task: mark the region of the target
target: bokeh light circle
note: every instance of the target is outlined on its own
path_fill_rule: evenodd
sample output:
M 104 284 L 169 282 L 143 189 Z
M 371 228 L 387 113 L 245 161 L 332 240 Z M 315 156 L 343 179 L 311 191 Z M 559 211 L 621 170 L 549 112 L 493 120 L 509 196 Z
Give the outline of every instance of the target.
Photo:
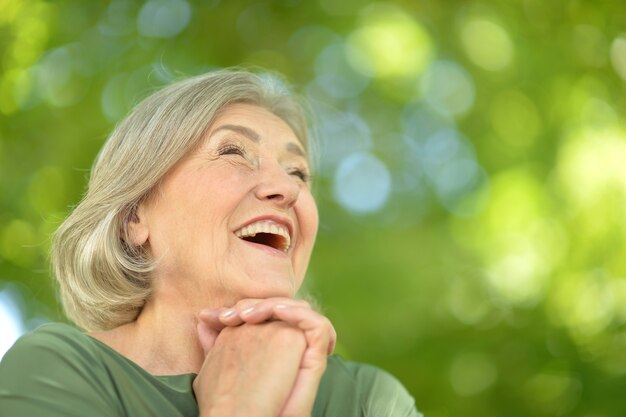
M 611 45 L 610 56 L 611 54 L 611 62 L 616 73 L 624 80 L 626 80 L 626 34 L 623 34 L 616 38 L 615 38 Z
M 423 142 L 439 131 L 444 129 L 453 128 L 455 123 L 453 117 L 446 111 L 441 111 L 433 107 L 424 101 L 417 101 L 406 106 L 401 117 L 401 122 L 405 132 L 406 137 L 415 142 Z
M 317 83 L 323 88 L 328 95 L 334 98 L 346 98 L 353 97 L 360 93 L 369 83 L 369 78 L 364 76 L 360 73 L 354 71 L 347 61 L 347 54 L 345 44 L 341 43 L 334 43 L 325 48 L 318 56 L 315 63 L 316 79 Z
M 460 30 L 461 41 L 466 53 L 471 61 L 478 66 L 490 71 L 499 71 L 505 69 L 512 63 L 514 51 L 513 43 L 510 37 L 504 28 L 496 23 L 483 18 L 473 18 L 462 23 Z
M 320 168 L 324 171 L 329 171 L 334 170 L 341 161 L 349 155 L 356 152 L 365 152 L 370 150 L 373 145 L 371 131 L 368 125 L 357 113 L 349 111 L 342 112 L 330 109 L 325 109 L 319 108 L 317 112 L 319 120 L 318 127 L 320 140 Z
M 391 176 L 385 164 L 370 153 L 363 152 L 350 155 L 341 162 L 336 172 L 334 191 L 335 199 L 347 210 L 357 213 L 368 213 L 381 209 L 388 199 L 391 189 Z
M 180 33 L 189 23 L 191 16 L 191 9 L 188 3 L 183 0 L 152 0 L 145 3 L 139 13 L 137 20 L 137 25 L 139 33 L 146 37 L 159 38 L 170 38 Z
M 473 106 L 475 99 L 475 88 L 473 79 L 467 71 L 459 64 L 453 61 L 443 60 L 432 62 L 420 82 L 420 86 L 424 95 L 424 99 L 433 107 L 439 111 L 446 112 L 452 115 L 460 115 L 465 113 Z
M 415 77 L 421 74 L 430 61 L 432 49 L 430 37 L 427 31 L 412 17 L 396 6 L 379 3 L 365 8 L 361 14 L 361 26 L 348 37 L 349 53 L 348 58 L 354 69 L 368 76 L 380 78 Z
M 479 201 L 468 204 L 467 198 L 483 188 L 487 181 L 487 176 L 483 169 L 478 163 L 475 158 L 474 152 L 468 140 L 453 128 L 439 130 L 420 145 L 420 149 L 422 166 L 434 192 L 443 206 L 449 211 L 460 216 L 473 216 L 480 207 Z

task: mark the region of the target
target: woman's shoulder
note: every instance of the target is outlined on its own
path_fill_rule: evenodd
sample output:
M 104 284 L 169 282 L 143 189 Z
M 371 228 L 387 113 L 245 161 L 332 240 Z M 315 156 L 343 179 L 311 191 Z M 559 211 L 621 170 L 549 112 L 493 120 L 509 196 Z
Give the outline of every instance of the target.
M 380 368 L 370 365 L 346 360 L 338 356 L 334 355 L 329 357 L 327 369 L 321 381 L 314 415 L 328 417 L 336 415 L 355 416 L 371 416 L 416 417 L 422 416 L 416 409 L 414 400 L 403 385 L 393 376 Z
M 17 362 L 20 363 L 27 361 L 33 363 L 50 359 L 52 357 L 63 357 L 66 364 L 69 361 L 83 359 L 94 365 L 94 360 L 98 355 L 91 338 L 75 327 L 66 324 L 58 323 L 46 323 L 20 337 L 4 356 L 2 363 L 5 367 Z
M 0 364 L 0 409 L 11 411 L 7 415 L 23 416 L 42 415 L 53 417 L 81 416 L 106 417 L 125 415 L 186 416 L 197 415 L 198 410 L 192 392 L 192 374 L 168 377 L 155 377 L 107 346 L 76 328 L 65 324 L 51 323 L 42 326 L 22 336 L 5 355 Z
M 33 330 L 32 330 L 22 335 L 15 343 L 20 345 L 26 343 L 26 344 L 35 343 L 42 341 L 57 343 L 67 342 L 74 339 L 78 336 L 79 340 L 87 337 L 82 331 L 72 325 L 56 322 L 49 322 L 42 324 Z
M 57 323 L 43 325 L 19 338 L 16 342 L 6 353 L 0 363 L 0 402 L 5 409 L 11 411 L 10 415 L 41 415 L 45 411 L 46 415 L 53 416 L 85 412 L 95 416 L 100 415 L 94 410 L 117 410 L 118 406 L 114 402 L 114 388 L 107 382 L 107 371 L 96 347 L 83 332 L 69 325 Z
M 101 356 L 91 338 L 75 327 L 60 323 L 46 323 L 20 337 L 6 353 L 0 363 L 0 375 L 4 381 L 11 381 L 13 386 L 23 383 L 25 389 L 29 383 L 38 381 L 36 376 L 45 374 L 50 378 L 62 380 L 73 374 L 80 374 L 93 377 L 106 372 L 102 364 Z
M 49 354 L 59 355 L 67 353 L 76 353 L 89 354 L 92 350 L 88 336 L 78 329 L 72 326 L 61 323 L 46 323 L 33 330 L 22 335 L 6 353 L 2 362 L 4 362 L 16 356 L 51 353 Z M 31 357 L 33 360 L 37 357 Z

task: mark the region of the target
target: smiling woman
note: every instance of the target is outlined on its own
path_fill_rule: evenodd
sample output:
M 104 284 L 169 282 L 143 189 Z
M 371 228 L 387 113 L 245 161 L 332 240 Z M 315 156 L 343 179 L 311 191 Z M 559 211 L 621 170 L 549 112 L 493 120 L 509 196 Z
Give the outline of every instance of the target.
M 309 145 L 304 113 L 296 98 L 264 77 L 243 71 L 218 71 L 175 83 L 141 102 L 111 135 L 96 160 L 84 198 L 55 234 L 52 261 L 65 312 L 82 329 L 60 324 L 47 324 L 19 339 L 0 363 L 0 409 L 12 416 L 199 416 L 418 416 L 413 400 L 397 380 L 375 367 L 344 361 L 331 355 L 337 335 L 328 319 L 294 296 L 303 282 L 317 232 L 318 212 L 310 187 Z

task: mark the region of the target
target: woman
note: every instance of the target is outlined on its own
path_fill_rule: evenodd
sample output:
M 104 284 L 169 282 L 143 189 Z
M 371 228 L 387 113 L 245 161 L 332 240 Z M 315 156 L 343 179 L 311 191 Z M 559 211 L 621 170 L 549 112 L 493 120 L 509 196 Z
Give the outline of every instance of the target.
M 296 99 L 268 78 L 241 71 L 219 71 L 175 83 L 141 102 L 115 130 L 96 159 L 85 197 L 57 231 L 53 244 L 52 261 L 65 312 L 85 333 L 67 325 L 47 324 L 19 339 L 0 364 L 0 409 L 2 416 L 312 416 L 417 416 L 412 399 L 393 377 L 373 367 L 347 362 L 330 355 L 336 339 L 331 322 L 303 301 L 294 298 L 304 278 L 317 231 L 318 213 L 310 188 L 309 146 L 304 114 Z

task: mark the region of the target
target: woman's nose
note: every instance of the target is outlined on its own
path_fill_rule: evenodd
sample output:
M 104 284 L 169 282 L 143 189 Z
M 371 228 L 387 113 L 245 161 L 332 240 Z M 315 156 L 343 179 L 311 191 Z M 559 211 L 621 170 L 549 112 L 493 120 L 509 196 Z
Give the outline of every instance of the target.
M 289 208 L 293 206 L 297 200 L 300 191 L 300 187 L 295 177 L 284 170 L 284 168 L 276 164 L 276 166 L 266 167 L 260 170 L 259 174 L 261 178 L 256 188 L 255 193 L 258 199 L 270 202 L 284 208 Z

